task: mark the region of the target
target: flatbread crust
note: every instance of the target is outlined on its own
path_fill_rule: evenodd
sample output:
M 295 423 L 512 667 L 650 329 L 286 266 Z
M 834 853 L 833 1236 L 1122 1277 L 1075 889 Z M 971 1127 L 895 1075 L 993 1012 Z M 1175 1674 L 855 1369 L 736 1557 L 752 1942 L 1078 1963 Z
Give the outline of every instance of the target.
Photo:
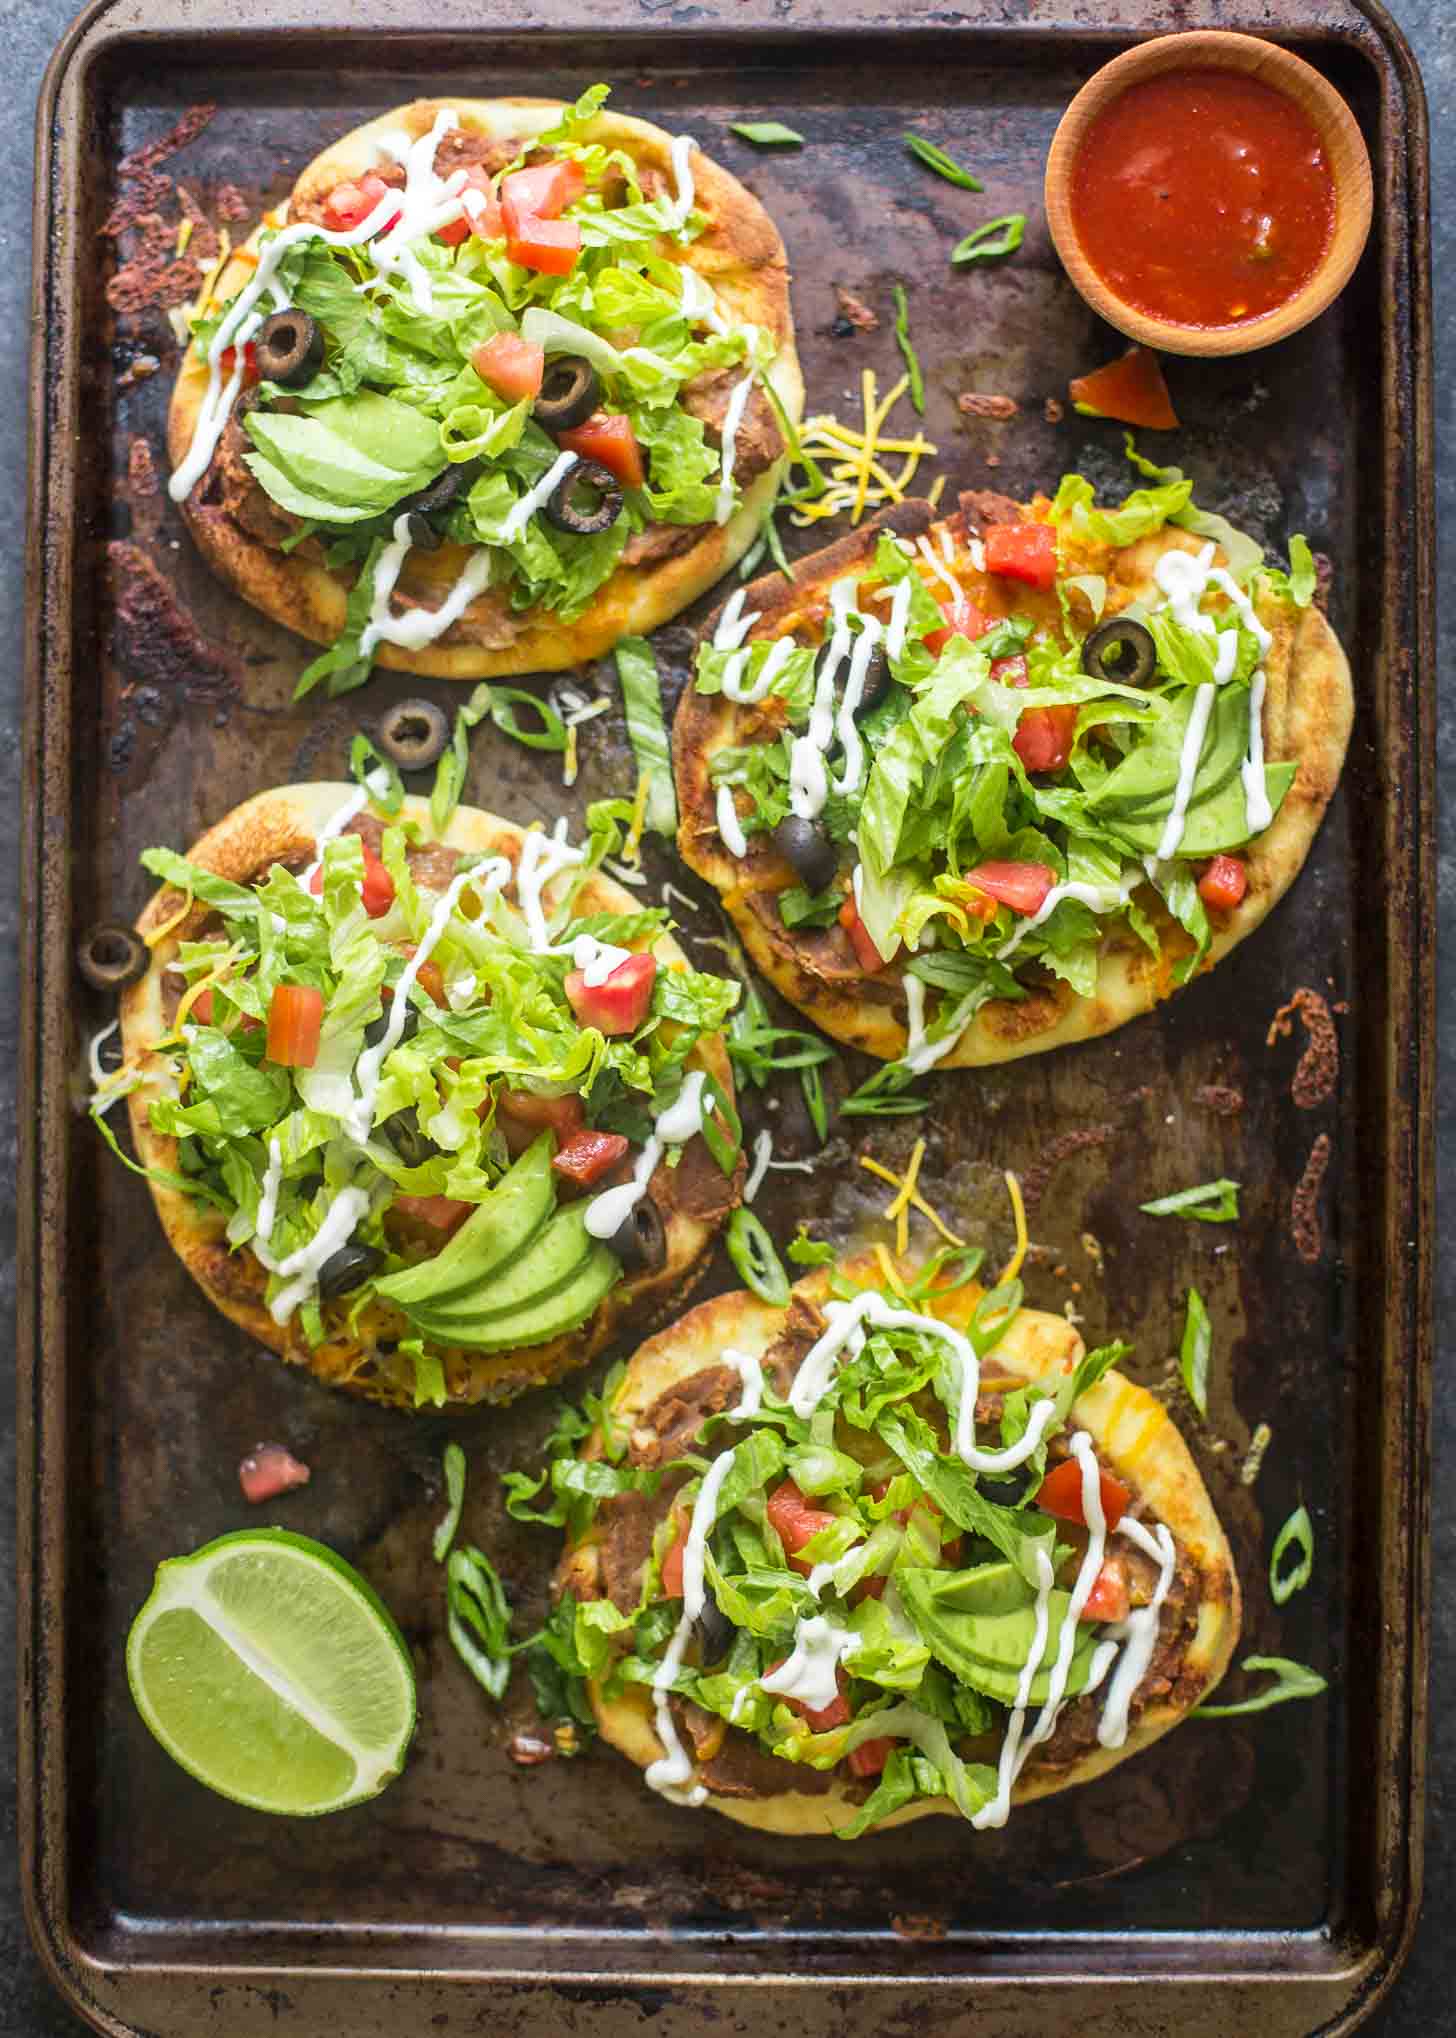
M 1011 1795 L 1017 1805 L 1090 1781 L 1161 1739 L 1223 1677 L 1238 1638 L 1242 1602 L 1232 1552 L 1187 1444 L 1161 1404 L 1147 1391 L 1112 1370 L 1076 1402 L 1073 1422 L 1092 1437 L 1102 1464 L 1126 1482 L 1155 1518 L 1165 1523 L 1199 1577 L 1199 1612 L 1179 1681 L 1182 1701 L 1153 1700 L 1137 1716 L 1121 1749 L 1095 1748 L 1063 1773 L 1024 1772 Z M 762 1359 L 782 1333 L 787 1314 L 742 1291 L 711 1298 L 647 1341 L 631 1359 L 612 1410 L 619 1426 L 644 1414 L 668 1387 L 720 1362 L 725 1348 Z M 1060 1316 L 1023 1308 L 987 1361 L 984 1384 L 1064 1375 L 1078 1364 L 1086 1349 L 1075 1329 Z M 741 1824 L 790 1836 L 820 1836 L 852 1821 L 860 1806 L 837 1774 L 825 1794 L 789 1794 L 749 1799 L 709 1794 L 706 1805 Z M 603 1738 L 643 1769 L 663 1752 L 654 1728 L 651 1695 L 637 1686 L 609 1701 L 595 1682 L 589 1694 Z M 590 1538 L 565 1552 L 557 1583 L 584 1598 L 602 1595 L 599 1553 Z M 948 1294 L 934 1312 L 960 1327 L 981 1293 L 972 1287 Z M 921 1800 L 877 1824 L 875 1831 L 954 1808 L 947 1800 Z M 795 1285 L 794 1294 L 818 1304 L 829 1294 L 829 1271 L 817 1268 Z M 842 1270 L 865 1285 L 880 1280 L 878 1262 L 862 1254 Z M 583 1454 L 598 1455 L 595 1438 Z
M 588 611 L 569 625 L 537 612 L 519 635 L 500 649 L 469 641 L 469 631 L 485 612 L 484 602 L 473 602 L 441 640 L 415 651 L 383 641 L 375 654 L 379 666 L 457 681 L 562 669 L 603 656 L 625 634 L 647 634 L 697 598 L 738 561 L 753 541 L 776 492 L 783 464 L 780 459 L 753 480 L 728 523 L 705 529 L 682 554 L 637 566 L 621 566 L 599 589 Z M 779 350 L 767 374 L 790 417 L 800 418 L 805 394 L 794 342 L 785 251 L 779 233 L 759 202 L 727 171 L 700 151 L 692 159 L 698 206 L 708 214 L 708 227 L 681 257 L 709 281 L 734 322 L 755 324 L 773 336 Z M 343 630 L 350 580 L 305 557 L 277 552 L 246 531 L 209 492 L 215 460 L 184 504 L 184 516 L 212 570 L 255 607 L 317 644 L 332 644 Z M 329 146 L 301 172 L 291 200 L 295 208 L 378 166 L 380 135 L 403 131 L 415 139 L 427 133 L 443 107 L 452 108 L 463 127 L 500 140 L 540 134 L 559 120 L 564 102 L 531 98 L 419 100 L 382 114 Z M 582 138 L 627 150 L 636 161 L 670 178 L 670 134 L 648 122 L 608 110 L 582 129 Z M 206 366 L 188 349 L 174 389 L 168 421 L 168 452 L 174 468 L 189 449 L 208 379 Z M 410 554 L 400 591 L 437 607 L 470 556 L 467 548 L 447 543 L 431 554 Z M 248 282 L 261 227 L 231 258 L 214 287 L 213 301 L 224 302 Z
M 680 813 L 679 848 L 687 864 L 717 887 L 753 962 L 787 999 L 833 1038 L 888 1061 L 904 1055 L 908 1040 L 902 973 L 897 963 L 871 978 L 859 972 L 841 929 L 786 931 L 770 895 L 797 878 L 763 835 L 749 836 L 747 856 L 734 859 L 718 835 L 710 763 L 717 751 L 752 740 L 754 710 L 687 688 L 681 698 L 672 737 Z M 1345 653 L 1322 612 L 1263 597 L 1257 611 L 1275 640 L 1268 655 L 1263 725 L 1267 761 L 1298 760 L 1298 772 L 1272 824 L 1244 853 L 1249 889 L 1237 909 L 1219 916 L 1203 969 L 1212 968 L 1264 920 L 1298 874 L 1336 787 L 1353 723 L 1353 688 Z M 999 1063 L 1102 1035 L 1150 1010 L 1174 991 L 1173 968 L 1190 944 L 1150 888 L 1137 895 L 1163 936 L 1163 954 L 1155 959 L 1135 935 L 1118 929 L 1104 943 L 1097 994 L 1086 998 L 1060 980 L 1030 990 L 1023 1001 L 988 1001 L 937 1067 L 944 1069 Z M 972 571 L 965 556 L 969 531 L 962 511 L 936 525 L 926 504 L 907 502 L 824 551 L 797 562 L 794 584 L 773 573 L 750 584 L 744 608 L 759 614 L 748 641 L 785 634 L 806 623 L 817 627 L 831 584 L 866 572 L 882 529 L 914 540 L 924 533 L 938 550 L 942 533 L 949 537 L 968 596 L 990 614 L 1036 611 L 1037 596 Z M 1109 580 L 1108 615 L 1155 591 L 1152 572 L 1165 550 L 1198 551 L 1205 541 L 1172 526 L 1095 562 Z
M 375 1341 L 408 1334 L 398 1314 L 376 1303 L 360 1313 L 356 1334 L 347 1331 L 347 1311 L 325 1312 L 332 1336 L 319 1350 L 310 1349 L 296 1322 L 278 1327 L 263 1303 L 267 1273 L 248 1248 L 230 1249 L 221 1212 L 153 1182 L 151 1191 L 166 1237 L 189 1272 L 220 1311 L 290 1363 L 306 1366 L 322 1380 L 376 1402 L 413 1408 L 413 1368 L 375 1349 Z M 662 1270 L 620 1283 L 581 1328 L 544 1344 L 493 1354 L 431 1347 L 442 1360 L 450 1406 L 505 1401 L 584 1365 L 608 1344 L 628 1317 L 692 1290 L 722 1218 L 693 1216 L 673 1193 L 672 1171 L 664 1168 L 652 1179 L 668 1245 Z M 194 844 L 188 859 L 242 885 L 264 874 L 272 864 L 313 857 L 317 832 L 356 788 L 317 781 L 260 793 L 233 810 Z M 176 1171 L 177 1142 L 154 1131 L 147 1112 L 165 1064 L 150 1048 L 167 1031 L 163 977 L 182 940 L 196 939 L 211 910 L 199 902 L 155 945 L 150 973 L 122 995 L 120 1013 L 125 1066 L 152 1074 L 127 1100 L 136 1153 L 149 1166 Z M 401 816 L 420 824 L 425 841 L 518 862 L 526 830 L 479 809 L 458 806 L 442 837 L 431 834 L 427 801 L 410 797 Z M 586 881 L 579 896 L 586 911 L 625 913 L 637 910 L 630 892 L 598 872 Z M 688 1065 L 705 1067 L 729 1096 L 733 1094 L 730 1062 L 720 1036 L 701 1040 Z M 182 902 L 176 890 L 164 886 L 135 923 L 144 938 L 172 918 Z M 663 933 L 651 947 L 664 967 L 685 961 L 677 942 Z M 736 1179 L 725 1202 L 737 1201 Z

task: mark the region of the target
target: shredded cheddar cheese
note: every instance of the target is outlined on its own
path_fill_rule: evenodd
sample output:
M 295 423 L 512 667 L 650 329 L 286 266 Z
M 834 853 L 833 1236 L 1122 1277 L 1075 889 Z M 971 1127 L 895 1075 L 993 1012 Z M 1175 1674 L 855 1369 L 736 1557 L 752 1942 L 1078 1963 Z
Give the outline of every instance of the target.
M 229 949 L 216 963 L 211 970 L 189 985 L 179 1002 L 172 1025 L 172 1034 L 176 1037 L 204 991 L 220 985 L 225 981 L 242 950 L 235 947 Z
M 190 317 L 194 320 L 203 315 L 211 301 L 214 290 L 232 251 L 231 238 L 228 229 L 224 226 L 219 228 L 219 241 L 217 255 L 211 267 L 204 275 L 196 298 L 190 308 Z
M 562 781 L 565 786 L 569 787 L 575 784 L 578 772 L 578 751 L 577 728 L 572 722 L 565 725 L 566 738 L 563 755 Z
M 867 509 L 904 500 L 923 458 L 937 456 L 938 448 L 917 430 L 910 438 L 881 436 L 889 414 L 909 389 L 908 377 L 903 377 L 881 398 L 873 369 L 863 371 L 861 396 L 864 424 L 858 431 L 827 412 L 808 419 L 799 436 L 805 451 L 827 465 L 829 486 L 820 497 L 797 505 L 791 518 L 800 528 L 846 511 L 857 525 Z M 898 457 L 902 462 L 899 473 L 892 473 L 885 458 Z
M 1016 1231 L 1016 1245 L 1011 1257 L 999 1276 L 999 1283 L 1005 1283 L 1016 1278 L 1024 1262 L 1029 1242 L 1028 1231 L 1021 1187 L 1017 1176 L 1008 1169 L 1004 1178 L 1012 1206 Z
M 887 1288 L 903 1302 L 909 1300 L 898 1270 L 885 1245 L 881 1242 L 875 1244 L 873 1251 L 879 1265 Z
M 193 233 L 195 223 L 189 218 L 185 218 L 179 222 L 176 246 L 176 257 L 180 260 L 184 255 Z
M 893 1187 L 897 1192 L 883 1212 L 885 1219 L 896 1223 L 897 1252 L 903 1255 L 908 1250 L 908 1210 L 913 1208 L 927 1219 L 946 1242 L 959 1249 L 966 1242 L 952 1231 L 920 1193 L 917 1186 L 919 1170 L 925 1152 L 925 1141 L 916 1141 L 906 1173 L 902 1178 L 866 1154 L 859 1156 L 859 1166 Z
M 194 901 L 192 892 L 188 890 L 183 896 L 182 904 L 174 914 L 149 933 L 143 937 L 147 947 L 153 950 L 179 925 L 185 920 L 192 908 Z
M 644 770 L 640 773 L 634 799 L 631 822 L 623 847 L 623 855 L 628 864 L 640 864 L 640 848 L 650 787 L 650 773 Z

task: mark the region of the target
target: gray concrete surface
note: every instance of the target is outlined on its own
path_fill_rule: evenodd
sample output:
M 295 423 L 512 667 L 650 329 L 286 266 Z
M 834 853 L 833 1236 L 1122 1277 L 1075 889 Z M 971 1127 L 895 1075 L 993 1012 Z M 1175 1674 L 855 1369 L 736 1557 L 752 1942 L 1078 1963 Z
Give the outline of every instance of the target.
M 1386 2005 L 1366 2029 L 1377 2038 L 1427 2038 L 1456 2029 L 1456 1944 L 1447 1926 L 1456 1899 L 1456 1830 L 1445 1822 L 1456 1784 L 1456 1607 L 1449 1585 L 1456 1572 L 1456 1409 L 1438 1393 L 1436 1405 L 1434 1694 L 1425 1917 L 1409 1964 Z M 71 0 L 5 0 L 0 15 L 10 115 L 0 129 L 0 500 L 25 500 L 25 371 L 30 342 L 29 223 L 32 177 L 32 108 L 48 54 L 75 10 Z M 1451 0 L 1389 0 L 1423 67 L 1432 113 L 1437 355 L 1438 494 L 1443 586 L 1456 579 L 1456 126 L 1446 112 L 1456 88 L 1456 7 Z M 0 1677 L 0 2038 L 72 2038 L 85 2028 L 54 1996 L 30 1948 L 22 1915 L 15 1856 L 14 1694 L 9 1674 Z M 10 543 L 0 565 L 0 799 L 15 811 L 22 637 L 27 601 L 18 543 Z M 15 1110 L 10 1085 L 0 1080 L 0 1341 L 8 1351 L 13 1297 Z M 1456 1165 L 1456 995 L 1446 995 L 1441 1007 L 1438 1127 L 1441 1190 L 1448 1192 Z M 1423 677 L 1440 687 L 1441 771 L 1456 767 L 1456 602 L 1447 602 L 1436 672 Z M 1445 962 L 1456 939 L 1456 805 L 1442 815 L 1440 846 L 1441 950 Z M 13 1521 L 9 1508 L 0 1511 L 0 1633 L 13 1631 Z M 15 1479 L 9 1362 L 0 1365 L 0 1492 L 11 1491 Z M 0 970 L 0 1069 L 13 1069 L 17 1020 L 14 972 Z M 1456 1255 L 1437 1255 L 1437 1324 L 1456 1316 Z M 17 908 L 12 881 L 0 889 L 0 954 L 15 954 Z

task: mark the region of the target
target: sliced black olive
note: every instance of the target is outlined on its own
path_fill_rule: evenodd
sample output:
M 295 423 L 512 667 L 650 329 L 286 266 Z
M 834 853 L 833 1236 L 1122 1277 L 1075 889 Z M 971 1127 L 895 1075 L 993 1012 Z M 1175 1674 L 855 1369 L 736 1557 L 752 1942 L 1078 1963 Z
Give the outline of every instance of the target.
M 383 1263 L 384 1255 L 376 1249 L 351 1243 L 341 1248 L 322 1263 L 318 1273 L 318 1288 L 321 1298 L 328 1299 L 339 1296 L 359 1286 Z
M 88 930 L 76 944 L 76 962 L 81 975 L 93 987 L 100 990 L 119 990 L 136 982 L 146 975 L 150 964 L 150 953 L 133 928 L 116 923 L 101 923 Z
M 599 379 L 593 365 L 582 356 L 560 355 L 547 362 L 540 391 L 533 405 L 533 419 L 546 431 L 554 434 L 574 428 L 584 422 L 597 406 L 600 389 Z
M 838 853 L 828 833 L 815 822 L 796 816 L 788 816 L 778 823 L 773 832 L 774 847 L 791 865 L 811 892 L 817 893 L 826 889 L 833 881 L 838 869 Z
M 417 1167 L 433 1157 L 439 1150 L 420 1128 L 414 1107 L 407 1107 L 388 1118 L 380 1128 L 402 1163 L 410 1167 Z
M 694 1625 L 694 1632 L 698 1640 L 701 1666 L 707 1668 L 719 1663 L 728 1653 L 733 1643 L 735 1628 L 718 1606 L 710 1586 L 705 1591 L 703 1610 Z
M 869 712 L 881 703 L 890 683 L 890 673 L 888 659 L 882 646 L 877 645 L 870 656 L 859 702 L 855 710 L 856 716 Z
M 1144 686 L 1152 679 L 1156 666 L 1156 649 L 1153 636 L 1146 626 L 1134 619 L 1117 617 L 1098 625 L 1084 639 L 1081 652 L 1082 667 L 1093 679 L 1110 680 L 1133 686 Z
M 443 538 L 425 515 L 417 511 L 406 512 L 407 530 L 411 546 L 417 550 L 430 551 L 438 550 Z
M 394 507 L 395 514 L 430 513 L 449 507 L 465 493 L 479 476 L 483 463 L 479 460 L 450 464 L 424 488 L 398 501 Z
M 387 1005 L 385 1011 L 365 1028 L 364 1039 L 367 1046 L 377 1046 L 384 1040 L 390 1021 L 390 1010 Z M 418 1030 L 420 1019 L 417 1009 L 411 1004 L 407 1010 L 399 1037 L 399 1043 L 408 1042 Z
M 397 703 L 382 717 L 377 730 L 377 739 L 380 750 L 403 770 L 422 770 L 436 763 L 449 743 L 450 727 L 444 712 L 429 700 L 408 698 Z
M 310 381 L 322 366 L 324 358 L 324 333 L 318 322 L 307 312 L 288 306 L 266 319 L 255 335 L 256 362 L 260 378 L 288 387 L 300 386 Z
M 660 1271 L 666 1262 L 666 1238 L 660 1211 L 650 1195 L 643 1195 L 608 1244 L 629 1275 L 653 1274 Z
M 544 505 L 544 515 L 557 529 L 576 535 L 594 535 L 609 529 L 622 513 L 623 497 L 621 486 L 609 469 L 596 462 L 580 460 L 568 470 Z M 581 509 L 573 499 L 578 489 L 596 497 L 595 507 Z

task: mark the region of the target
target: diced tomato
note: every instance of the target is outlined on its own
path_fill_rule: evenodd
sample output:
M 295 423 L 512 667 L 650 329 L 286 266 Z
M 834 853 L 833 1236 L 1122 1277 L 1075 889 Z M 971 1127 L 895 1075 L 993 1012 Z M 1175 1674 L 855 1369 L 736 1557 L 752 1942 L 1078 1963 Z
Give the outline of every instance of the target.
M 509 333 L 499 333 L 472 351 L 471 362 L 480 379 L 513 404 L 538 395 L 543 381 L 545 356 L 543 346 Z
M 684 1588 L 684 1559 L 690 1524 L 688 1520 L 679 1517 L 675 1539 L 667 1551 L 662 1564 L 661 1579 L 664 1596 L 671 1598 L 682 1597 Z
M 1158 357 L 1142 346 L 1134 346 L 1114 361 L 1086 375 L 1071 380 L 1068 393 L 1078 410 L 1146 429 L 1169 430 L 1179 427 Z
M 557 442 L 563 449 L 576 452 L 582 459 L 595 461 L 605 467 L 627 487 L 640 487 L 645 479 L 645 469 L 641 451 L 628 416 L 597 411 L 588 417 L 582 425 L 557 434 Z
M 1236 857 L 1220 853 L 1209 862 L 1198 882 L 1198 891 L 1206 906 L 1218 910 L 1231 910 L 1239 905 L 1246 895 L 1248 883 L 1245 865 Z
M 850 1604 L 857 1604 L 866 1599 L 880 1599 L 883 1595 L 889 1579 L 883 1574 L 872 1574 L 860 1580 L 850 1593 Z
M 852 1717 L 852 1712 L 842 1688 L 843 1676 L 841 1671 L 840 1676 L 841 1690 L 827 1706 L 820 1708 L 811 1708 L 803 1701 L 791 1695 L 780 1700 L 802 1717 L 814 1732 L 826 1732 L 848 1723 Z M 783 1665 L 786 1657 L 770 1665 L 766 1675 L 771 1675 Z
M 1055 584 L 1057 564 L 1057 539 L 1054 527 L 1044 524 L 989 525 L 984 534 L 986 568 L 992 574 L 1012 579 L 1042 590 L 1050 590 Z
M 362 886 L 362 901 L 369 918 L 380 918 L 389 911 L 395 899 L 396 889 L 393 879 L 377 854 L 365 842 L 363 850 L 364 868 Z M 310 880 L 310 891 L 317 896 L 322 896 L 324 877 L 323 867 L 321 863 Z
M 447 1003 L 443 974 L 439 966 L 432 961 L 426 960 L 415 973 L 414 982 L 435 1005 L 444 1008 Z M 394 986 L 386 985 L 381 988 L 381 998 L 392 999 L 394 995 Z M 411 949 L 408 954 L 413 955 L 415 951 Z
M 205 1025 L 216 1024 L 213 986 L 207 986 L 198 996 L 190 1009 L 192 1018 Z M 257 1030 L 259 1022 L 248 1014 L 242 1014 L 240 1020 L 241 1031 L 252 1032 Z
M 502 212 L 509 259 L 544 274 L 569 274 L 575 266 L 581 247 L 581 230 L 574 221 L 544 220 L 534 215 L 522 213 L 507 200 L 503 203 Z
M 1090 1621 L 1121 1622 L 1127 1618 L 1130 1610 L 1130 1591 L 1125 1561 L 1119 1556 L 1111 1556 L 1104 1561 L 1098 1572 L 1079 1618 Z
M 478 166 L 470 166 L 460 195 L 465 208 L 458 219 L 436 230 L 434 238 L 446 245 L 458 245 L 474 234 L 483 239 L 498 238 L 502 232 L 501 209 L 494 196 L 490 175 Z M 466 193 L 472 194 L 467 202 Z
M 324 226 L 332 231 L 348 231 L 361 225 L 391 188 L 377 173 L 368 172 L 357 183 L 345 182 L 335 187 L 323 201 Z M 380 231 L 387 233 L 398 223 L 401 214 L 396 212 L 385 221 Z
M 1086 1525 L 1083 1509 L 1081 1465 L 1075 1457 L 1067 1457 L 1047 1474 L 1036 1496 L 1036 1505 L 1042 1510 L 1062 1519 Z M 1102 1510 L 1108 1529 L 1115 1528 L 1128 1506 L 1131 1497 L 1128 1489 L 1100 1467 L 1099 1493 Z
M 769 1495 L 766 1505 L 767 1519 L 784 1544 L 792 1568 L 806 1577 L 814 1567 L 796 1554 L 816 1534 L 835 1520 L 834 1514 L 813 1507 L 792 1479 L 786 1479 Z
M 1063 769 L 1069 761 L 1076 733 L 1078 710 L 1076 703 L 1029 708 L 1022 713 L 1013 742 L 1013 748 L 1028 772 L 1047 772 Z
M 1027 862 L 989 861 L 966 872 L 964 881 L 1017 913 L 1030 916 L 1039 910 L 1055 882 L 1055 872 L 1048 866 Z
M 251 387 L 260 380 L 254 341 L 246 341 L 243 348 L 244 361 L 242 383 L 244 387 Z M 237 351 L 231 346 L 223 350 L 219 358 L 219 372 L 225 384 L 230 379 L 236 367 Z
M 426 1230 L 447 1237 L 456 1230 L 476 1205 L 442 1195 L 420 1196 L 397 1194 L 390 1208 Z
M 939 604 L 947 625 L 928 634 L 924 640 L 927 649 L 937 656 L 952 638 L 959 635 L 973 641 L 985 634 L 992 626 L 992 618 L 987 617 L 968 597 L 960 596 L 953 599 L 947 598 L 940 599 Z
M 324 999 L 322 991 L 312 986 L 279 984 L 274 990 L 269 1009 L 266 1049 L 267 1058 L 280 1066 L 311 1067 L 316 1061 L 323 1019 Z
M 993 660 L 990 667 L 990 678 L 1000 684 L 1019 688 L 1029 685 L 1029 669 L 1026 654 L 1018 653 L 1009 656 Z
M 282 1445 L 259 1444 L 239 1463 L 239 1480 L 245 1498 L 253 1505 L 264 1503 L 308 1483 L 311 1476 L 310 1469 L 298 1460 Z
M 574 1135 L 554 1156 L 551 1166 L 566 1180 L 584 1188 L 592 1186 L 620 1162 L 629 1149 L 629 1141 L 620 1134 L 586 1130 Z
M 867 974 L 874 974 L 883 969 L 886 965 L 861 919 L 852 893 L 847 895 L 838 915 L 839 924 L 846 929 L 862 970 Z
M 501 184 L 501 205 L 513 207 L 519 215 L 529 215 L 538 220 L 554 221 L 568 205 L 582 196 L 586 184 L 585 172 L 580 162 L 570 158 L 559 158 L 510 174 Z
M 513 1158 L 524 1152 L 543 1131 L 549 1128 L 556 1133 L 559 1146 L 564 1147 L 585 1125 L 585 1115 L 581 1097 L 576 1093 L 554 1096 L 543 1096 L 524 1090 L 505 1089 L 497 1100 L 497 1121 Z
M 613 969 L 602 984 L 590 985 L 582 971 L 569 971 L 564 983 L 567 1000 L 581 1025 L 593 1027 L 610 1036 L 631 1034 L 644 1022 L 650 1005 L 657 972 L 656 959 L 649 953 L 633 954 Z
M 884 1769 L 895 1744 L 891 1739 L 882 1737 L 863 1742 L 848 1754 L 847 1763 L 851 1774 L 858 1778 L 867 1778 L 879 1775 Z

